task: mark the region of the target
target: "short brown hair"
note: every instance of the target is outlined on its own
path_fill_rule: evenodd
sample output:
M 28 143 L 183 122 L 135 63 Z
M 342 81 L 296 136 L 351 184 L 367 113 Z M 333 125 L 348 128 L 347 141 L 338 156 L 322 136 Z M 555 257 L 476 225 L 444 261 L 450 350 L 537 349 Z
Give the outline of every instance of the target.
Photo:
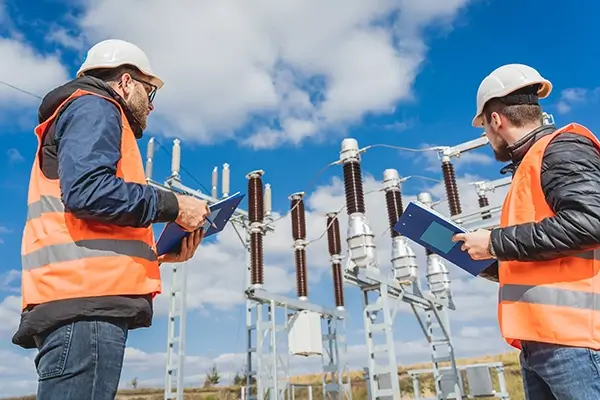
M 492 99 L 484 106 L 483 114 L 487 121 L 491 121 L 491 113 L 496 112 L 506 117 L 511 124 L 516 127 L 521 127 L 533 123 L 543 123 L 542 108 L 538 105 L 505 105 L 498 99 Z

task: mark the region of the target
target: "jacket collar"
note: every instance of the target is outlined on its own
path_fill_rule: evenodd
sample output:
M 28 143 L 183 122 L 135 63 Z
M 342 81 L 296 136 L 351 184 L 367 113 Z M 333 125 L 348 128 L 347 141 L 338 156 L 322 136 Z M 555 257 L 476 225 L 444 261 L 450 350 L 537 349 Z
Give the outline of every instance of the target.
M 500 172 L 501 174 L 514 173 L 529 150 L 539 139 L 556 131 L 556 127 L 553 125 L 543 125 L 533 130 L 516 142 L 507 147 L 511 158 L 511 163 L 503 167 Z

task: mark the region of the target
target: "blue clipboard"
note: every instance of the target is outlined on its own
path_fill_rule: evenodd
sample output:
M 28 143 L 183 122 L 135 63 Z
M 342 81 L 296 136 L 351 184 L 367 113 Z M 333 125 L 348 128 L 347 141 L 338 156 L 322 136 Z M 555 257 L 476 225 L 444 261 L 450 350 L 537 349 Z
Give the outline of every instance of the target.
M 449 219 L 417 201 L 412 201 L 406 208 L 399 220 L 394 227 L 394 230 L 422 246 L 439 255 L 448 261 L 456 265 L 473 276 L 477 276 L 484 270 L 496 261 L 495 259 L 481 260 L 473 260 L 467 252 L 461 250 L 462 242 L 453 242 L 452 237 L 458 233 L 466 233 L 466 230 Z
M 204 225 L 205 232 L 204 239 L 222 231 L 246 194 L 238 192 L 210 206 L 210 213 Z M 184 230 L 175 222 L 167 223 L 161 234 L 157 243 L 157 253 L 159 256 L 171 252 L 177 251 L 183 238 L 187 237 L 190 234 Z

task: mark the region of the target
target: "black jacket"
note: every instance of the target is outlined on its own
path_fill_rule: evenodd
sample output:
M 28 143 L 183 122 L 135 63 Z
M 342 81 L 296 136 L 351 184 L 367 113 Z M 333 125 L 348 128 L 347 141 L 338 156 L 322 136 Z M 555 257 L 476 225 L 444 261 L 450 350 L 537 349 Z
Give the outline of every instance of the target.
M 600 245 L 600 151 L 590 140 L 577 134 L 565 132 L 554 138 L 546 148 L 542 161 L 541 178 L 542 188 L 547 202 L 556 215 L 541 221 L 494 229 L 491 235 L 492 246 L 499 261 L 539 261 L 555 259 L 576 254 Z M 557 130 L 552 126 L 543 126 L 533 131 L 511 147 L 512 164 L 511 168 L 514 174 L 525 154 L 538 139 Z M 497 279 L 497 262 L 481 275 L 493 279 Z

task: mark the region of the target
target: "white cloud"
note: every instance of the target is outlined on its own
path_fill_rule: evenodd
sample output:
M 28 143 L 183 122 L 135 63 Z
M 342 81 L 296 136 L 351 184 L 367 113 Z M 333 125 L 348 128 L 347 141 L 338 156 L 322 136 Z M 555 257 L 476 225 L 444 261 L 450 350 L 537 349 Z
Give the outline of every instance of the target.
M 38 102 L 32 95 L 43 96 L 47 91 L 68 80 L 68 75 L 66 70 L 62 65 L 58 56 L 52 54 L 46 55 L 41 54 L 27 43 L 19 39 L 4 38 L 0 36 L 0 59 L 6 60 L 0 64 L 0 74 L 2 81 L 29 93 L 27 94 L 0 83 L 0 105 L 4 108 L 9 108 L 17 106 L 30 106 Z
M 0 338 L 6 338 L 11 337 L 16 331 L 20 318 L 21 300 L 21 296 L 8 295 L 0 303 L 0 321 L 3 321 L 0 325 Z
M 12 232 L 12 230 L 4 226 L 0 226 L 0 244 L 3 244 L 4 242 L 4 240 L 2 238 L 3 235 L 6 235 Z
M 297 144 L 309 138 L 321 140 L 326 132 L 337 131 L 367 114 L 393 112 L 398 102 L 412 99 L 411 86 L 425 57 L 427 48 L 423 40 L 423 30 L 434 26 L 450 29 L 453 18 L 469 0 L 436 1 L 352 0 L 323 2 L 318 0 L 294 1 L 259 0 L 251 3 L 231 0 L 216 2 L 188 0 L 170 4 L 158 0 L 146 1 L 143 7 L 114 0 L 85 2 L 84 11 L 77 21 L 88 44 L 110 37 L 122 38 L 136 43 L 148 53 L 155 69 L 167 82 L 156 98 L 156 114 L 162 128 L 171 134 L 206 142 L 233 137 L 251 121 L 251 134 L 239 137 L 245 145 L 257 148 L 267 148 L 285 144 Z M 63 31 L 54 31 L 53 37 L 71 48 L 78 41 Z
M 6 151 L 6 154 L 10 163 L 17 163 L 23 161 L 24 161 L 24 159 L 22 155 L 17 148 L 11 148 Z
M 561 95 L 559 101 L 556 106 L 557 110 L 560 114 L 565 114 L 571 111 L 574 107 L 579 106 L 593 100 L 597 97 L 600 92 L 600 88 L 593 89 L 581 88 L 568 88 L 561 91 Z

